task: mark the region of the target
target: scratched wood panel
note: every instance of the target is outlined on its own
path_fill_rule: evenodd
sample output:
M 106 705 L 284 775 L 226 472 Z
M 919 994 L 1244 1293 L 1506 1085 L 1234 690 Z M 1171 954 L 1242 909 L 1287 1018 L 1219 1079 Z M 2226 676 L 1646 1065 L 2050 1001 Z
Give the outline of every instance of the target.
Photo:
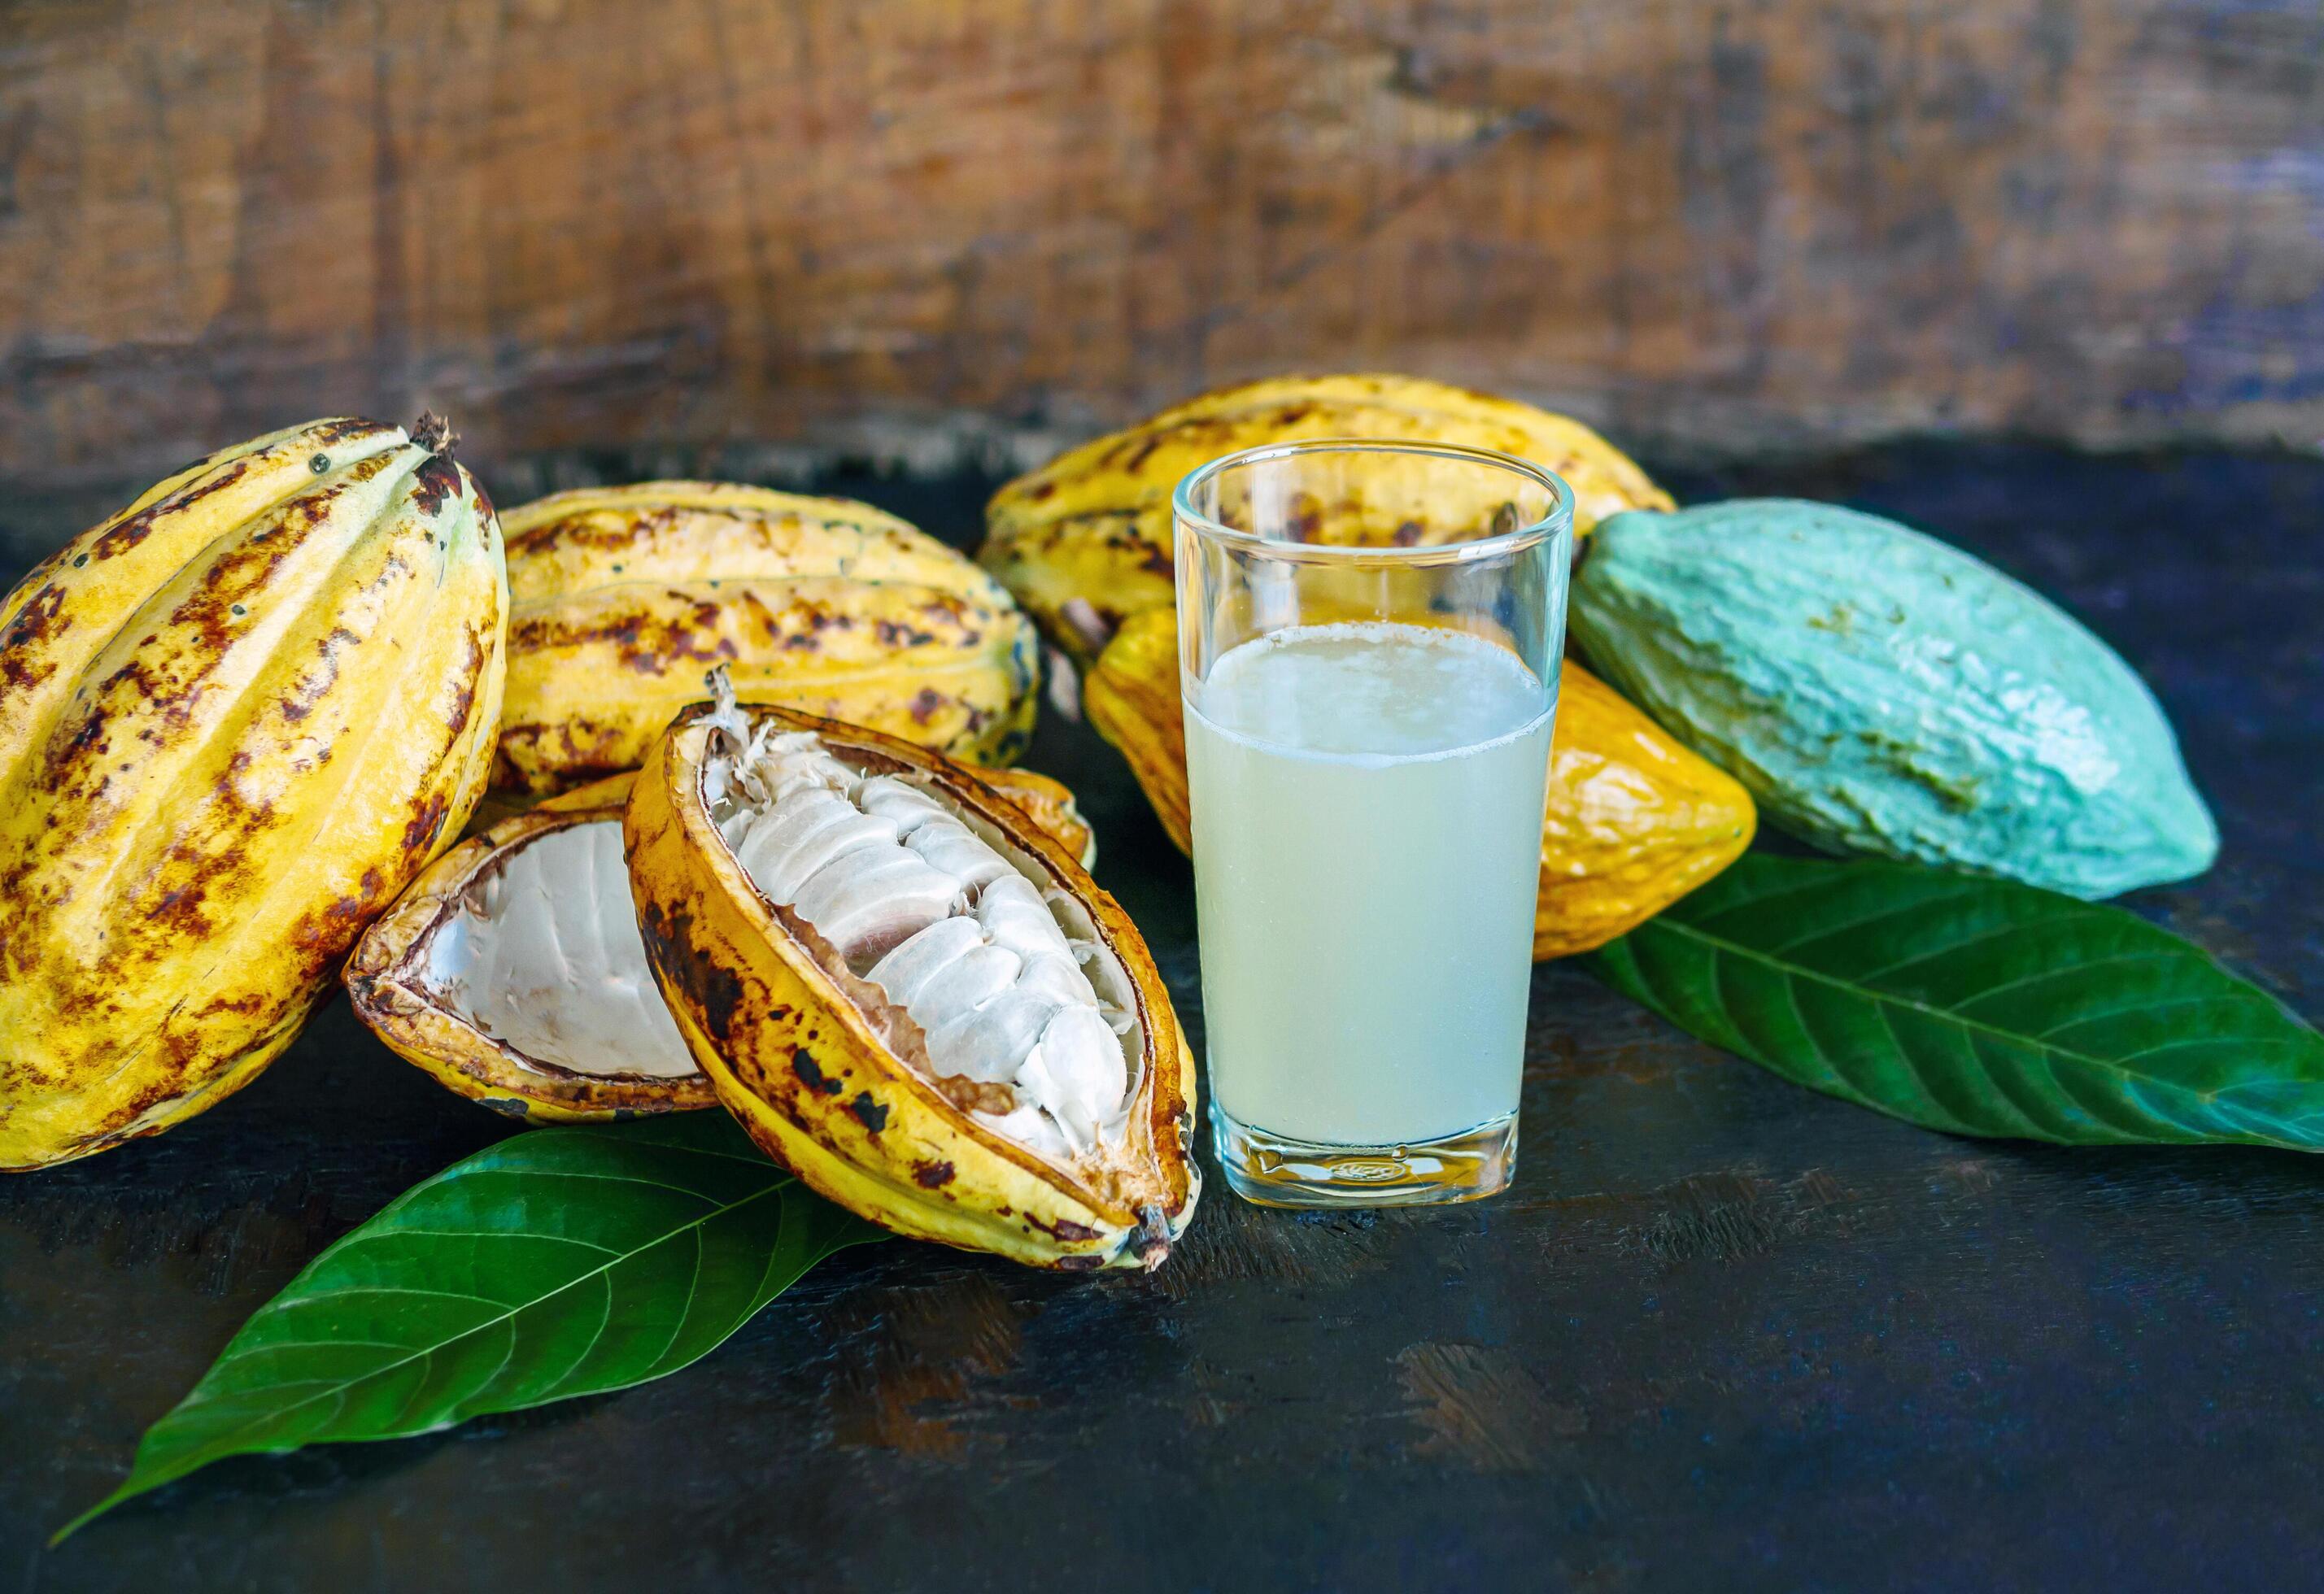
M 1387 365 L 1435 373 L 1572 407 L 1643 446 L 1733 451 L 1936 427 L 2032 431 L 2097 442 L 2181 435 L 2313 441 L 2324 419 L 2324 17 L 2314 7 L 2209 0 L 403 0 L 392 6 L 283 0 L 19 0 L 0 12 L 0 485 L 28 493 L 132 482 L 216 444 L 319 412 L 448 410 L 484 464 L 559 447 L 646 447 L 697 465 L 724 447 L 890 455 L 924 465 L 1025 453 L 1225 379 L 1293 366 Z

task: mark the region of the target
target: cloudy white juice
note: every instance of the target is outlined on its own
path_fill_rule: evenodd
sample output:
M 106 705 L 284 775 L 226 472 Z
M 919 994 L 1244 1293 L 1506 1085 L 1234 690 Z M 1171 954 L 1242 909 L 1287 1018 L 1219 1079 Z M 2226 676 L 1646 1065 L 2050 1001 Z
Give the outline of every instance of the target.
M 1188 689 L 1185 726 L 1192 805 L 1209 1085 L 1214 1102 L 1244 1129 L 1323 1146 L 1387 1147 L 1462 1134 L 1512 1114 L 1517 1106 L 1542 815 L 1555 699 L 1516 655 L 1479 637 L 1416 626 L 1367 622 L 1281 630 L 1231 650 Z

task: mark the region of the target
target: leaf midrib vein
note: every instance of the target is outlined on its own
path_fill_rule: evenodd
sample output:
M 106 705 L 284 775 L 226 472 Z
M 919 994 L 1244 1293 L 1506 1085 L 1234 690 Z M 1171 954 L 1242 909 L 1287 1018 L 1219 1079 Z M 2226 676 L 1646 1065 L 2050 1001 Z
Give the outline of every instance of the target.
M 549 1241 L 577 1246 L 611 1255 L 619 1255 L 613 1247 L 576 1237 L 528 1230 L 475 1229 L 470 1230 L 399 1227 L 383 1231 L 385 1235 L 400 1238 L 410 1237 L 472 1239 L 507 1239 Z
M 1687 923 L 1665 917 L 1641 928 L 1662 929 L 1694 939 L 1705 944 L 1763 964 L 1794 978 L 1809 980 L 1876 1003 L 1888 1003 L 1913 1010 L 1935 1021 L 1955 1025 L 2002 1043 L 2028 1047 L 2083 1067 L 2137 1078 L 2160 1088 L 2182 1092 L 2208 1103 L 2217 1093 L 2196 1091 L 2181 1083 L 2134 1068 L 2122 1062 L 2096 1055 L 1969 1018 L 1954 1011 L 1871 988 L 1782 960 L 1778 956 L 1728 940 Z
M 1875 911 L 1804 932 L 1773 950 L 1776 956 L 1790 953 L 1799 948 L 1865 928 L 1900 916 L 1927 911 L 1973 897 L 1972 889 L 1955 889 L 1938 895 L 1888 904 Z

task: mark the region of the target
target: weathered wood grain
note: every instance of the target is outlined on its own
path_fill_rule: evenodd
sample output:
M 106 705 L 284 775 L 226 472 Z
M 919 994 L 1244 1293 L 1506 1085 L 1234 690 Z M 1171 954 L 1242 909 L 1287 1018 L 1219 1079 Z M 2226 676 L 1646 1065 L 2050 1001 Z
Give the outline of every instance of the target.
M 0 11 L 0 485 L 23 493 L 140 481 L 202 449 L 318 412 L 452 413 L 481 464 L 585 445 L 653 450 L 677 466 L 865 452 L 930 466 L 1028 452 L 1229 378 L 1291 367 L 1409 367 L 1572 407 L 1646 447 L 1735 450 L 1940 427 L 2040 432 L 2097 443 L 2183 435 L 2312 443 L 2324 416 L 2324 13 L 2233 0 L 20 0 Z

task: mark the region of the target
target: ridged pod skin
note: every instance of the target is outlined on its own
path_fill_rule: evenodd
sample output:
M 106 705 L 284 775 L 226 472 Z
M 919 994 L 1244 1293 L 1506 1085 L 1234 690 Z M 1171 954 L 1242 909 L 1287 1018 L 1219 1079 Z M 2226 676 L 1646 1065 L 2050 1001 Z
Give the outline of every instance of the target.
M 1507 452 L 1560 474 L 1575 493 L 1574 533 L 1583 537 L 1606 515 L 1637 508 L 1669 508 L 1673 501 L 1630 460 L 1580 422 L 1531 406 L 1427 380 L 1390 374 L 1274 377 L 1222 389 L 1178 405 L 1138 426 L 1084 444 L 1000 489 L 987 508 L 987 537 L 978 557 L 1062 649 L 1083 666 L 1093 659 L 1129 615 L 1174 604 L 1171 491 L 1186 472 L 1223 455 L 1268 443 L 1332 437 L 1446 442 Z M 1325 530 L 1343 541 L 1432 540 L 1400 517 L 1395 524 L 1368 525 L 1359 506 L 1338 505 Z
M 754 725 L 771 716 L 788 729 L 816 732 L 830 751 L 873 767 L 916 774 L 953 806 L 999 829 L 1084 910 L 1131 980 L 1143 1041 L 1126 1139 L 1098 1169 L 1062 1167 L 991 1133 L 888 1049 L 873 1025 L 752 886 L 713 824 L 703 784 L 713 733 L 705 705 L 676 720 L 642 769 L 624 821 L 632 882 L 650 961 L 681 1030 L 722 1100 L 762 1147 L 822 1194 L 898 1232 L 1058 1269 L 1158 1267 L 1190 1218 L 1200 1187 L 1192 1156 L 1194 1067 L 1159 977 L 1135 926 L 1064 850 L 973 775 L 890 736 L 773 708 L 746 708 Z
M 1742 786 L 1670 737 L 1655 722 L 1570 659 L 1563 666 L 1545 809 L 1534 944 L 1536 961 L 1591 951 L 1627 932 L 1722 871 L 1747 850 L 1757 830 L 1756 806 Z
M 620 825 L 637 776 L 629 771 L 507 813 L 435 861 L 364 934 L 346 964 L 344 977 L 355 1012 L 389 1047 L 453 1091 L 502 1113 L 540 1125 L 611 1120 L 715 1106 L 717 1099 L 707 1077 L 697 1070 L 673 1077 L 624 1069 L 612 1057 L 587 1073 L 534 1057 L 479 1026 L 474 1015 L 448 1000 L 430 972 L 431 943 L 481 881 L 518 851 L 549 834 L 586 825 Z M 1096 850 L 1093 835 L 1064 784 L 1029 771 L 1010 769 L 976 772 L 1086 867 Z M 631 908 L 624 880 L 622 909 Z
M 1167 834 L 1181 852 L 1192 856 L 1190 800 L 1184 726 L 1178 630 L 1174 607 L 1150 609 L 1128 618 L 1084 675 L 1081 683 L 1083 713 L 1104 739 L 1120 751 Z
M 1080 812 L 1074 794 L 1062 782 L 1031 770 L 1015 768 L 995 769 L 977 768 L 971 773 L 1020 809 L 1085 871 L 1096 866 L 1097 844 L 1094 831 Z
M 461 828 L 484 787 L 498 714 L 508 602 L 497 526 L 483 490 L 442 450 L 440 422 L 420 440 L 379 421 L 333 419 L 261 438 L 188 467 L 37 567 L 0 605 L 0 1167 L 30 1168 L 85 1156 L 180 1122 L 249 1083 L 294 1037 L 363 928 Z
M 1754 805 L 1742 786 L 1675 742 L 1607 686 L 1570 659 L 1563 663 L 1545 807 L 1534 944 L 1536 961 L 1586 952 L 1615 938 L 1713 877 L 1746 850 L 1757 828 Z M 1084 680 L 1084 705 L 1093 726 L 1121 751 L 1175 844 L 1192 852 L 1175 613 L 1154 609 L 1127 622 Z
M 2218 830 L 2186 772 L 2171 725 L 2145 685 L 2106 644 L 2044 598 L 1968 554 L 1893 521 L 1831 505 L 1749 499 L 1667 513 L 1623 514 L 1603 527 L 1573 584 L 1572 633 L 1608 677 L 1692 747 L 1741 779 L 1776 824 L 1827 849 L 1971 869 L 2089 898 L 2187 878 L 2208 868 L 2218 852 Z
M 899 519 L 863 503 L 727 484 L 674 481 L 556 493 L 504 516 L 512 600 L 508 691 L 493 785 L 501 791 L 549 793 L 635 767 L 678 707 L 698 696 L 704 670 L 724 663 L 740 696 L 862 723 L 972 762 L 1004 764 L 1022 753 L 1035 714 L 1039 658 L 1033 627 L 999 585 L 965 558 Z

